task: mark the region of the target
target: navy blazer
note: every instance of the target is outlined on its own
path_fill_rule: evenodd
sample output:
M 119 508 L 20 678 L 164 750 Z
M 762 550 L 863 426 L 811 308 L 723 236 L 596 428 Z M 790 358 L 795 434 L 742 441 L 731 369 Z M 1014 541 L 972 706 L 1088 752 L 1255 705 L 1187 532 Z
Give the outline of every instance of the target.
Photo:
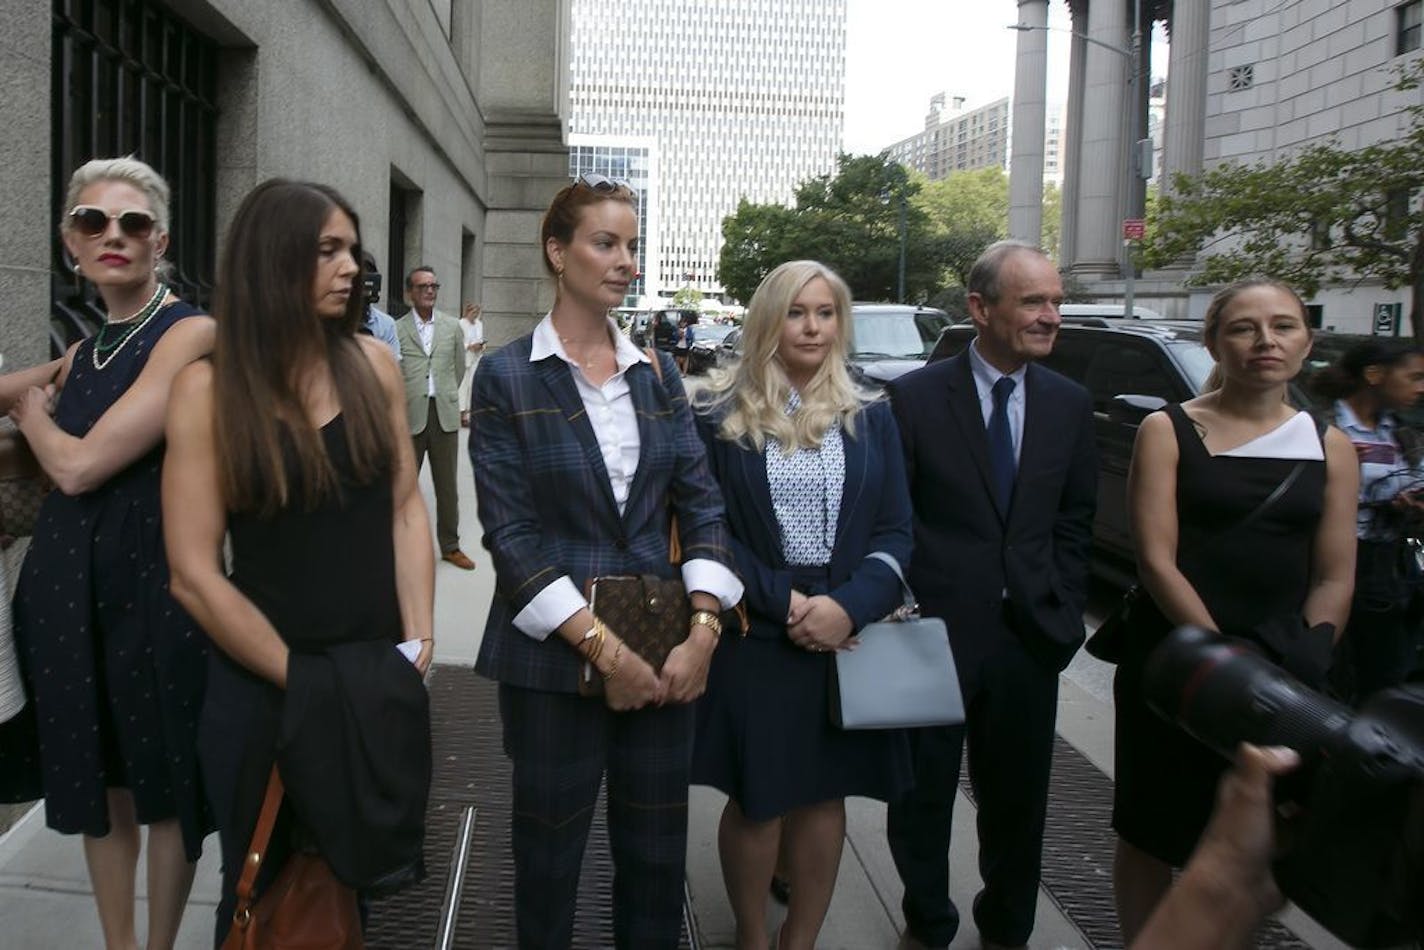
M 677 513 L 683 559 L 709 559 L 734 569 L 720 492 L 708 469 L 680 377 L 669 354 L 659 353 L 662 383 L 650 364 L 636 363 L 625 371 L 640 435 L 640 457 L 623 514 L 619 514 L 594 432 L 567 362 L 553 355 L 531 364 L 532 333 L 481 359 L 473 381 L 469 440 L 484 547 L 492 553 L 497 585 L 475 669 L 482 674 L 514 686 L 560 692 L 576 692 L 581 660 L 556 633 L 541 643 L 517 629 L 512 620 L 548 585 L 566 574 L 582 592 L 588 579 L 601 575 L 640 574 L 679 577 L 679 567 L 669 562 L 669 503 Z
M 1006 592 L 1014 629 L 1030 653 L 1054 669 L 1063 669 L 1083 640 L 1088 560 L 1096 502 L 1097 466 L 1091 398 L 1085 388 L 1035 363 L 1025 367 L 1025 416 L 1016 481 L 1008 512 L 999 511 L 992 492 L 986 428 L 967 350 L 952 358 L 920 368 L 889 384 L 888 390 L 901 431 L 914 510 L 916 560 L 910 577 L 925 613 L 946 618 L 961 677 L 970 676 L 994 645 L 983 631 L 1000 629 Z
M 855 437 L 844 434 L 846 474 L 829 574 L 829 594 L 850 615 L 856 630 L 884 616 L 902 603 L 900 582 L 885 563 L 865 557 L 874 550 L 891 554 L 905 571 L 909 571 L 912 541 L 911 512 L 899 435 L 887 403 L 870 404 L 857 418 Z M 712 470 L 724 492 L 737 569 L 745 585 L 751 635 L 771 639 L 786 638 L 792 575 L 785 562 L 762 451 L 720 439 L 715 432 L 720 419 L 698 414 L 698 431 L 707 447 Z

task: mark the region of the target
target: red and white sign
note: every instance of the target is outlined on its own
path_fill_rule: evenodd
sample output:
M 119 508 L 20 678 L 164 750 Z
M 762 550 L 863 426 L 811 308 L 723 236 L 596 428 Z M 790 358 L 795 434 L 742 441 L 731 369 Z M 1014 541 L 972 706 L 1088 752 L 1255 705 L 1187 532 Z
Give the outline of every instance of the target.
M 1145 238 L 1145 219 L 1124 219 L 1122 230 L 1124 240 L 1141 240 Z

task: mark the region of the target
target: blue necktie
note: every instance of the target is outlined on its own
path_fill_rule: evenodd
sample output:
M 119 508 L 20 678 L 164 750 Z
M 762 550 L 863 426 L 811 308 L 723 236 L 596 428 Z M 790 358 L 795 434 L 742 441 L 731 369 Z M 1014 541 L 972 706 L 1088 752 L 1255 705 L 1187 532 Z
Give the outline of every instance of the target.
M 989 456 L 995 500 L 1001 513 L 1007 513 L 1011 499 L 1016 475 L 1016 460 L 1008 411 L 1008 402 L 1016 384 L 1012 377 L 1002 376 L 992 387 L 993 406 L 988 425 Z

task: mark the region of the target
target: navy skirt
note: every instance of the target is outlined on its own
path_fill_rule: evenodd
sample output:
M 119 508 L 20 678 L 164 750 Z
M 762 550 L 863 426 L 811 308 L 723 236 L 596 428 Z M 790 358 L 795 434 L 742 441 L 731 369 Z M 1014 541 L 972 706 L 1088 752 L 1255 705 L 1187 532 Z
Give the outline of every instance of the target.
M 847 731 L 834 726 L 830 720 L 829 682 L 834 653 L 812 653 L 797 646 L 786 636 L 784 623 L 779 626 L 754 616 L 752 635 L 742 637 L 735 624 L 728 624 L 713 657 L 707 691 L 698 704 L 691 782 L 715 787 L 734 799 L 750 821 L 775 819 L 796 808 L 854 795 L 894 802 L 910 788 L 912 775 L 907 735 L 901 730 Z M 793 587 L 810 596 L 827 590 L 825 568 L 794 568 Z

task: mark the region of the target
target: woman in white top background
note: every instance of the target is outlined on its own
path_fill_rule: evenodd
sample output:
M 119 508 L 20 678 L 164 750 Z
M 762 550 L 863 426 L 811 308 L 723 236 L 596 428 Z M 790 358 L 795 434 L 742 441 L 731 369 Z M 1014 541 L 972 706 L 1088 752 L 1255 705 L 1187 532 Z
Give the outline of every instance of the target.
M 468 427 L 472 384 L 475 371 L 484 347 L 484 331 L 481 313 L 482 309 L 479 304 L 466 303 L 462 309 L 461 320 L 465 351 L 465 363 L 466 369 L 458 390 L 459 407 L 461 412 L 461 424 Z

